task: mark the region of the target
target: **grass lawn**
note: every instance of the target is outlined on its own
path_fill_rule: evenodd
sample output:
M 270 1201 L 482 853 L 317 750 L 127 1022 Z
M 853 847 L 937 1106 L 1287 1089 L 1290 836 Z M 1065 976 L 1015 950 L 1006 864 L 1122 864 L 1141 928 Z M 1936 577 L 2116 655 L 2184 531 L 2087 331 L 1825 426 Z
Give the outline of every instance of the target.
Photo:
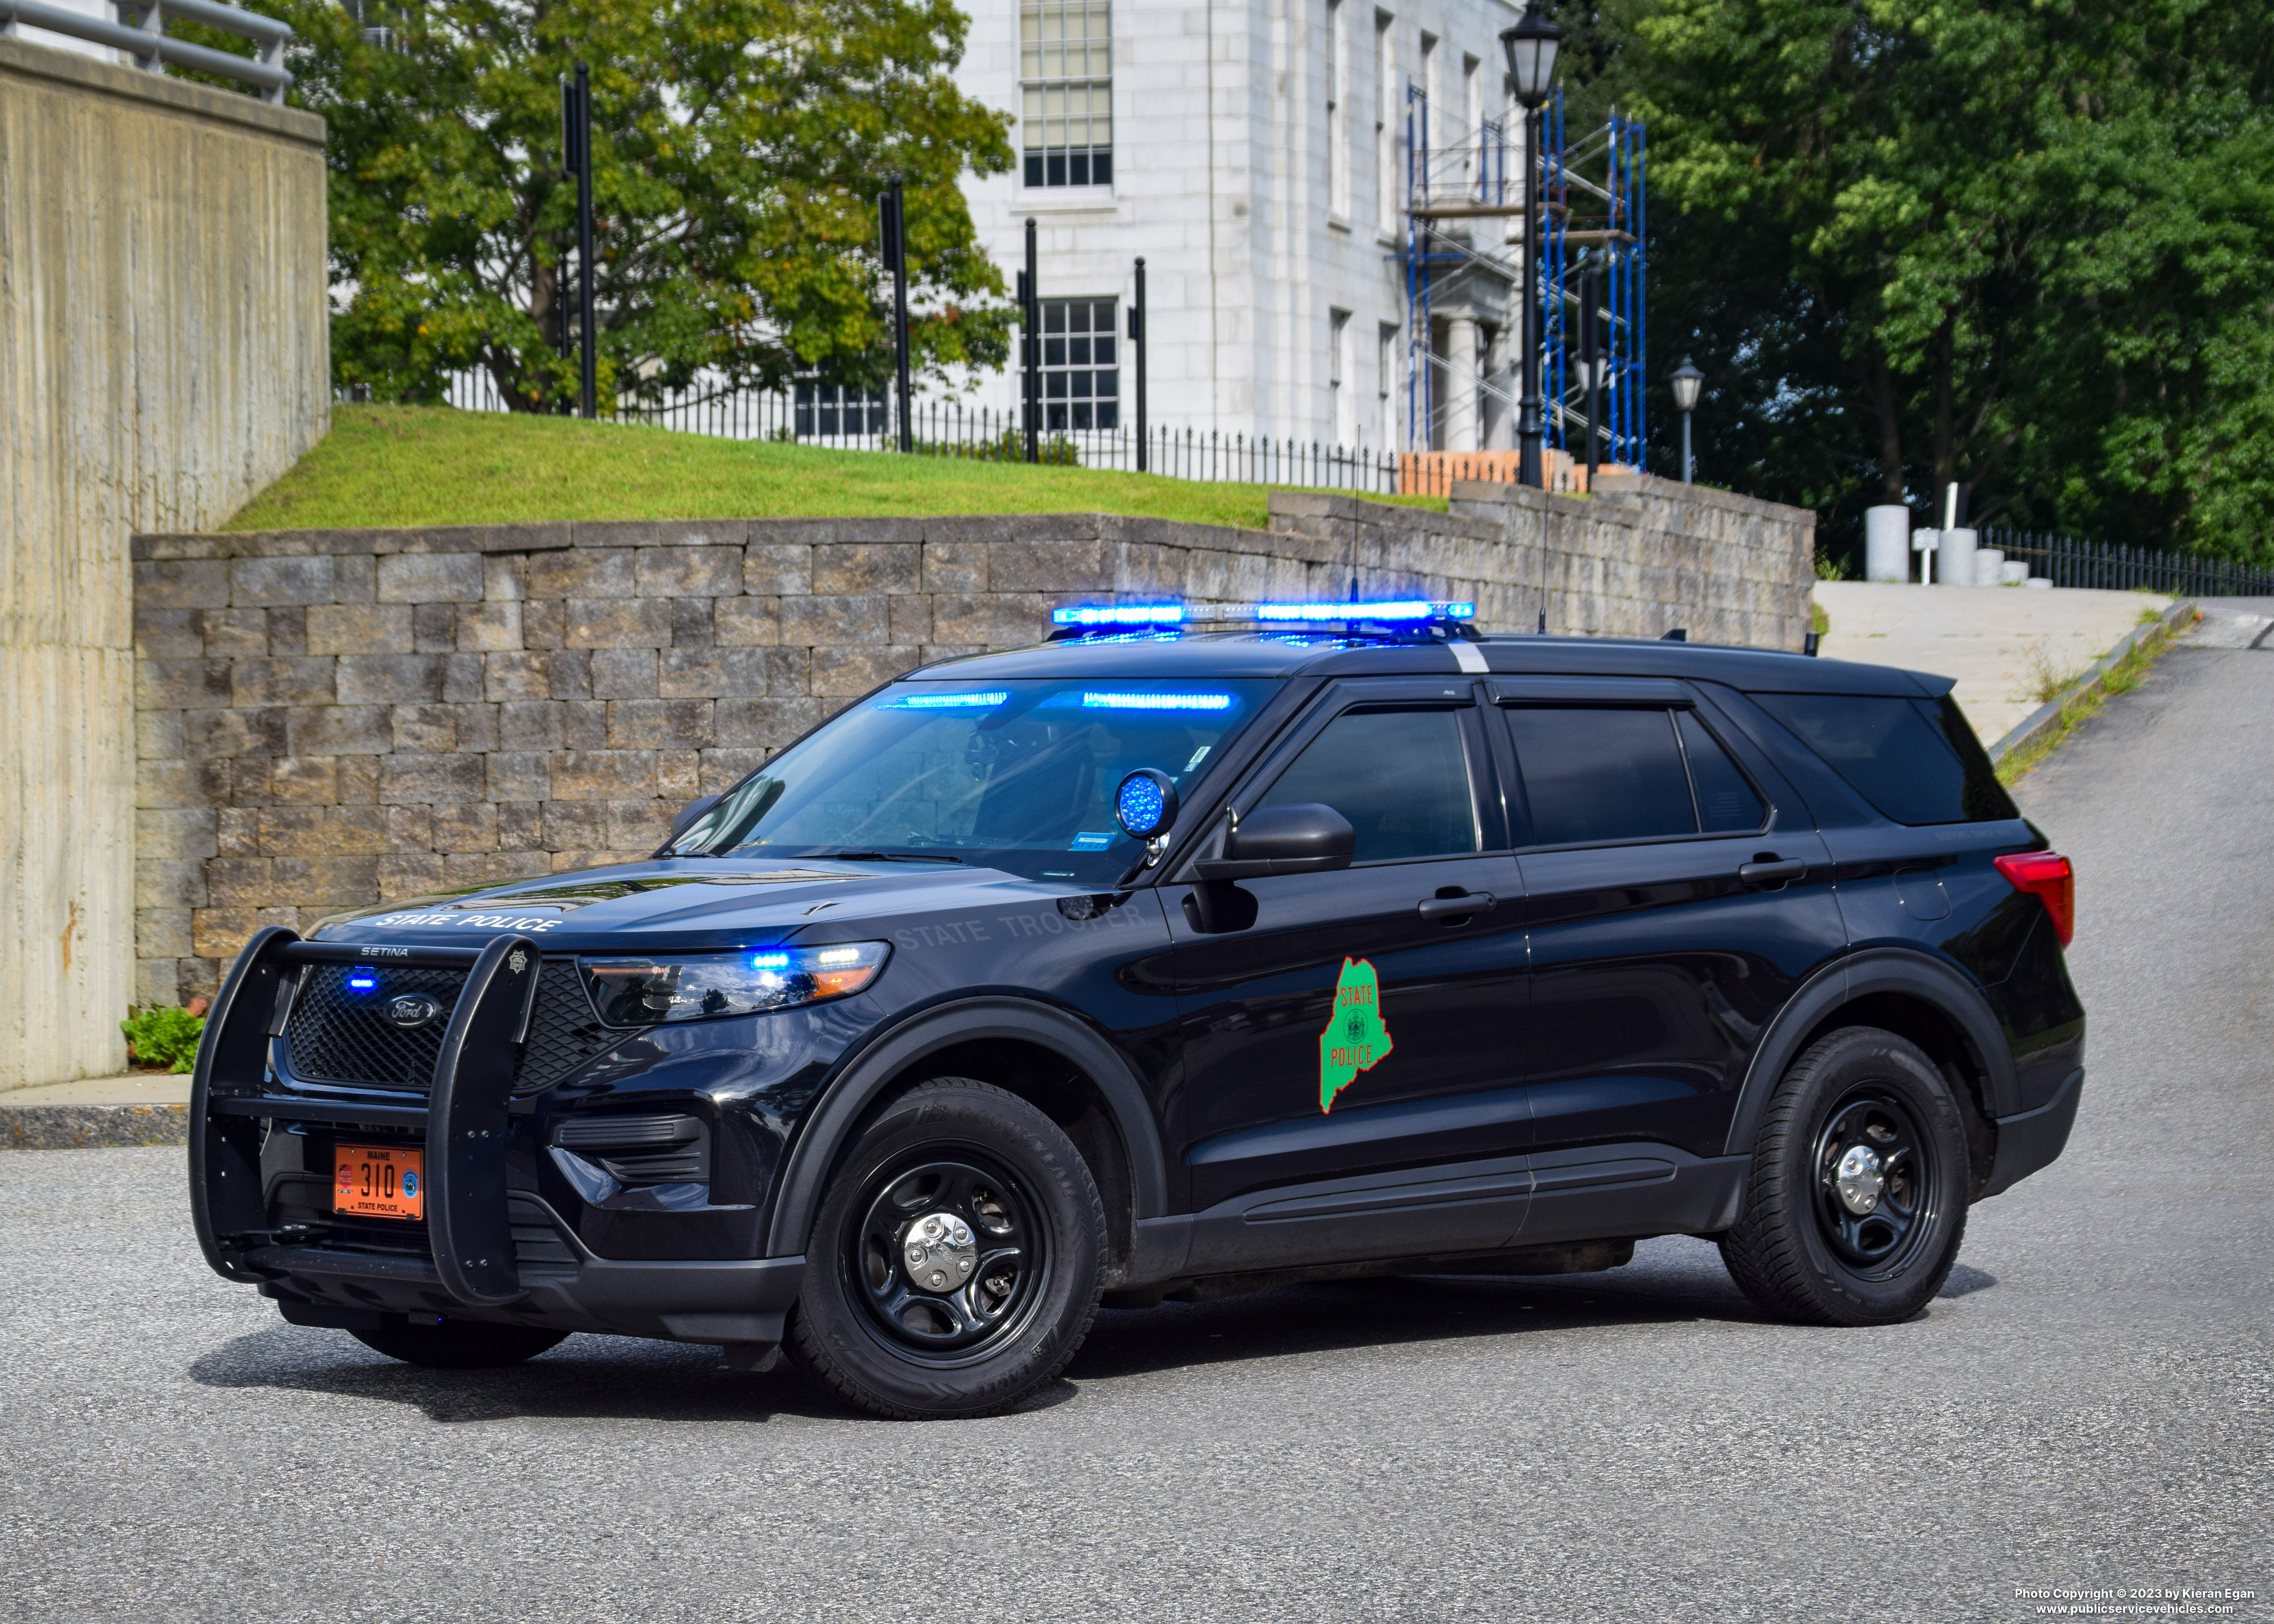
M 1267 485 L 1193 482 L 1133 473 L 827 449 L 773 442 L 744 442 L 656 429 L 561 418 L 426 408 L 335 405 L 329 435 L 222 527 L 228 530 L 459 524 L 565 520 L 967 515 L 1090 511 L 1264 529 L 1267 520 Z M 1445 509 L 1442 498 L 1395 498 L 1399 502 Z

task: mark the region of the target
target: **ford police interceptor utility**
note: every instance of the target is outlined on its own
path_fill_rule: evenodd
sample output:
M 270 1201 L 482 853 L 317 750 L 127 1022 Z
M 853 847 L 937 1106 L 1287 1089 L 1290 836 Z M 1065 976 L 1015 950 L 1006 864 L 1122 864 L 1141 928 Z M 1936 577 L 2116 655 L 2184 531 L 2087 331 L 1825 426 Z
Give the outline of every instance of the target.
M 1354 1273 L 1559 1273 L 1615 1267 L 1648 1236 L 1708 1236 L 1762 1309 L 1803 1323 L 1880 1326 L 1917 1312 L 1953 1267 L 1969 1211 L 2059 1155 L 2079 1104 L 2084 1018 L 2062 961 L 2073 920 L 2070 867 L 2012 805 L 1940 678 L 1781 653 L 1661 643 L 1475 635 L 1467 605 L 1352 603 L 1069 607 L 1046 644 L 928 665 L 852 704 L 722 795 L 690 804 L 650 861 L 398 904 L 251 939 L 214 1006 L 196 1071 L 191 1154 L 194 1224 L 209 1264 L 301 1325 L 335 1327 L 393 1357 L 437 1367 L 504 1365 L 585 1331 L 716 1344 L 741 1368 L 789 1358 L 847 1401 L 888 1417 L 964 1417 L 1011 1406 L 1065 1366 L 1098 1310 Z

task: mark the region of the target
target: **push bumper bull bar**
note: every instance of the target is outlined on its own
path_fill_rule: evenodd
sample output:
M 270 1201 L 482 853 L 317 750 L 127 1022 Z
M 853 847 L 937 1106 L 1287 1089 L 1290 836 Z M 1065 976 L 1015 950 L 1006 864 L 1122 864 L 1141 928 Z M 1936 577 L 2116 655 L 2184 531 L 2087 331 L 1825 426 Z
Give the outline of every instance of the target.
M 269 1241 L 260 1158 L 260 1124 L 264 1119 L 381 1124 L 424 1131 L 426 1222 L 435 1279 L 449 1298 L 470 1308 L 499 1309 L 527 1296 L 516 1267 L 506 1180 L 509 1103 L 518 1047 L 526 1034 L 541 964 L 538 945 L 524 936 L 500 936 L 478 949 L 406 948 L 308 942 L 287 929 L 271 926 L 248 941 L 210 1009 L 195 1064 L 190 1116 L 190 1184 L 194 1227 L 207 1261 L 224 1278 L 247 1284 L 264 1279 L 248 1263 Z M 375 962 L 408 967 L 463 969 L 467 975 L 443 1038 L 425 1108 L 273 1094 L 267 1086 L 269 1043 L 283 1034 L 306 966 Z

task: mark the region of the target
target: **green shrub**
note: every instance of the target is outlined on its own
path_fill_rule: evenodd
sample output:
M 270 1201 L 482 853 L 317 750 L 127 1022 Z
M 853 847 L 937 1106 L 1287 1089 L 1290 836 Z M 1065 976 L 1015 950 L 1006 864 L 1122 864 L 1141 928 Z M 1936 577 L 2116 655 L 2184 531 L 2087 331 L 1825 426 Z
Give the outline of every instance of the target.
M 120 1024 L 129 1044 L 130 1058 L 139 1065 L 163 1067 L 174 1074 L 191 1071 L 205 1023 L 204 1018 L 181 1007 L 161 1006 L 132 1011 Z

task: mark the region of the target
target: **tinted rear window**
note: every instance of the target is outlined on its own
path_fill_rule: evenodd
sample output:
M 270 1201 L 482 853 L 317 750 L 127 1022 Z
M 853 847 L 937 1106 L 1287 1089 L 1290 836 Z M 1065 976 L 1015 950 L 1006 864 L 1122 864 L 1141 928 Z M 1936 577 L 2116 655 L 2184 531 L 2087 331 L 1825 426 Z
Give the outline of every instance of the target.
M 1954 700 L 1876 696 L 1755 693 L 1751 697 L 1808 744 L 1874 807 L 1894 822 L 1915 825 L 2013 819 L 2020 816 Z
M 1758 829 L 1766 814 L 1760 800 L 1720 745 L 1690 711 L 1659 709 L 1567 708 L 1526 705 L 1503 710 L 1516 750 L 1532 820 L 1532 841 L 1542 845 L 1601 843 Z

